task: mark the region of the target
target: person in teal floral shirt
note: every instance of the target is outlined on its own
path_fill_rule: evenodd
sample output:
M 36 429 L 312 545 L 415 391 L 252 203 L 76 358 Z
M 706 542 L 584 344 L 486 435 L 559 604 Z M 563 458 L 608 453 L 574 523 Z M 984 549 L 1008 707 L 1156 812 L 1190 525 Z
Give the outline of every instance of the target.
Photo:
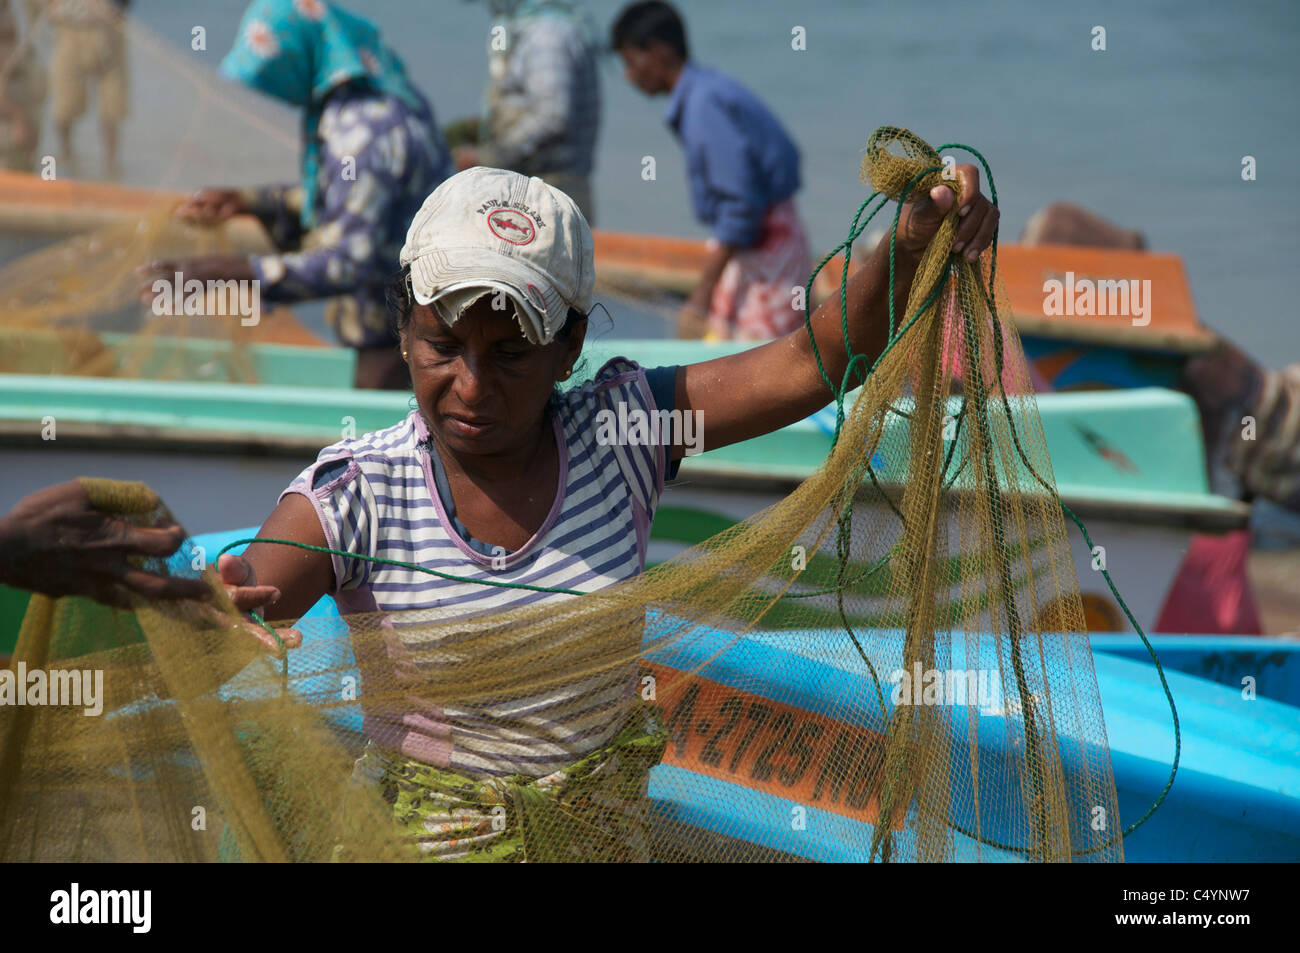
M 178 270 L 188 279 L 258 279 L 262 302 L 288 303 L 328 297 L 326 317 L 342 344 L 358 350 L 356 386 L 398 388 L 410 386 L 385 306 L 384 288 L 394 269 L 407 225 L 427 194 L 453 172 L 449 152 L 428 102 L 408 80 L 402 62 L 386 47 L 373 24 L 326 0 L 255 0 L 244 13 L 236 43 L 221 65 L 223 74 L 303 111 L 302 176 L 298 184 L 245 189 L 203 189 L 182 205 L 177 214 L 191 221 L 213 223 L 248 212 L 260 218 L 280 251 L 274 254 L 245 257 L 214 256 L 177 263 L 158 263 L 152 270 L 168 277 Z

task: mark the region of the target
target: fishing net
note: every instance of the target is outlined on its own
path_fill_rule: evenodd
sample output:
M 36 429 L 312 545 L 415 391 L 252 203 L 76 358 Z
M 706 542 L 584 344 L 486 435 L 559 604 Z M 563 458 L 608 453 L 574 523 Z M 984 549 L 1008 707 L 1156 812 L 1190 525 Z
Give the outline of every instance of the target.
M 252 217 L 243 217 L 215 226 L 189 225 L 172 215 L 187 189 L 209 185 L 247 186 L 292 175 L 299 143 L 286 111 L 215 76 L 207 50 L 181 50 L 170 45 L 137 18 L 127 17 L 122 25 L 132 83 L 133 112 L 150 117 L 146 127 L 128 122 L 122 144 L 126 176 L 148 189 L 86 180 L 96 136 L 81 135 L 77 155 L 38 156 L 36 166 L 0 174 L 0 373 L 49 374 L 169 380 L 251 382 L 259 379 L 250 349 L 259 344 L 323 344 L 285 309 L 268 306 L 253 311 L 232 285 L 180 286 L 180 294 L 142 301 L 140 266 L 210 255 L 242 255 L 274 251 L 265 231 Z M 48 5 L 37 4 L 19 43 L 0 58 L 0 77 L 23 56 L 34 56 L 45 66 L 52 57 Z M 77 124 L 84 134 L 95 128 L 93 110 Z M 77 63 L 65 59 L 57 69 L 76 74 Z
M 0 269 L 0 372 L 178 380 L 204 379 L 248 383 L 258 380 L 249 348 L 258 341 L 289 341 L 296 324 L 290 314 L 243 307 L 236 281 L 215 283 L 167 279 L 169 286 L 158 306 L 140 300 L 141 287 L 150 284 L 135 271 L 147 262 L 271 250 L 264 239 L 246 223 L 209 229 L 186 225 L 174 219 L 173 202 L 116 223 L 82 231 L 23 256 Z
M 827 381 L 840 414 L 833 452 L 787 499 L 630 580 L 591 594 L 554 591 L 532 607 L 467 618 L 452 611 L 308 616 L 296 623 L 304 642 L 278 660 L 237 619 L 209 565 L 215 603 L 145 604 L 123 613 L 72 599 L 32 599 L 12 671 L 103 672 L 102 714 L 65 704 L 0 707 L 0 858 L 7 860 L 378 860 L 1017 861 L 1122 860 L 1121 831 L 1106 734 L 1074 567 L 1027 369 L 996 278 L 996 245 L 974 264 L 952 253 L 959 200 L 920 262 L 904 313 L 891 314 L 890 343 L 855 393 L 842 381 Z M 359 727 L 389 716 L 445 721 L 448 744 L 458 744 L 456 715 L 487 712 L 508 739 L 568 748 L 569 764 L 542 777 L 456 774 L 366 740 Z M 874 194 L 855 216 L 846 251 L 877 209 L 946 183 L 938 153 L 907 131 L 885 128 L 871 136 L 862 171 Z M 95 503 L 145 526 L 172 515 L 143 485 L 86 481 Z M 583 701 L 585 730 L 560 738 L 529 712 L 560 692 Z M 188 544 L 169 560 L 144 560 L 148 571 L 195 576 L 202 563 Z

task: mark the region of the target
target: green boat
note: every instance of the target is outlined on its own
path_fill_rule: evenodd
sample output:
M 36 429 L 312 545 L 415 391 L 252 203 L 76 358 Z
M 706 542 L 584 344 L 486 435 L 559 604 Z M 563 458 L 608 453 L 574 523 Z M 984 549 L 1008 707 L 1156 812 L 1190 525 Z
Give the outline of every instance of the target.
M 352 390 L 353 355 L 348 349 L 261 344 L 248 346 L 240 359 L 252 364 L 260 384 L 225 384 L 228 350 L 213 342 L 190 339 L 152 357 L 179 380 L 0 375 L 0 508 L 43 486 L 84 475 L 141 480 L 156 489 L 191 533 L 258 526 L 275 505 L 280 491 L 326 446 L 346 437 L 391 426 L 411 411 L 411 394 Z M 1036 398 L 1060 496 L 1087 524 L 1129 606 L 1145 629 L 1153 627 L 1193 532 L 1225 532 L 1246 525 L 1249 506 L 1210 493 L 1197 410 L 1189 397 L 1155 387 L 1116 391 L 1048 394 Z M 677 480 L 666 489 L 653 527 L 649 562 L 658 562 L 781 499 L 818 467 L 832 445 L 833 408 L 772 434 L 684 460 Z M 617 354 L 651 367 L 700 361 L 742 350 L 746 344 L 658 340 L 605 340 L 589 343 L 584 355 L 589 372 Z M 1071 526 L 1069 531 L 1091 632 L 1127 628 L 1082 536 Z M 0 596 L 0 655 L 6 654 L 15 634 L 14 612 L 26 597 L 12 592 Z M 902 429 L 891 427 L 886 440 L 905 439 Z

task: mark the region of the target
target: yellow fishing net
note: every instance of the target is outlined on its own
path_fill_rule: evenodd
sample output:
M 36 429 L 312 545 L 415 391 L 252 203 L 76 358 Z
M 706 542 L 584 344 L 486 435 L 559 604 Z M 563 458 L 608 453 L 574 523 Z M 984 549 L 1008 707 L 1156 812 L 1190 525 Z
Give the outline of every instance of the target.
M 247 382 L 258 380 L 249 347 L 261 343 L 323 344 L 282 308 L 260 308 L 254 325 L 250 307 L 227 287 L 179 285 L 180 294 L 142 301 L 140 266 L 209 255 L 268 253 L 274 249 L 257 221 L 247 216 L 214 227 L 187 225 L 172 215 L 185 190 L 195 186 L 252 184 L 293 171 L 299 144 L 287 111 L 215 76 L 207 50 L 178 50 L 134 16 L 123 23 L 136 113 L 150 115 L 148 124 L 132 126 L 122 144 L 128 177 L 149 189 L 82 180 L 95 169 L 96 136 L 87 133 L 78 140 L 78 155 L 38 156 L 37 166 L 0 174 L 0 373 Z M 36 4 L 19 46 L 0 58 L 0 76 L 12 67 L 20 53 L 52 58 L 48 4 Z M 95 66 L 64 59 L 57 68 L 64 77 L 94 71 Z M 94 120 L 84 117 L 79 126 L 93 134 Z
M 1107 740 L 1074 568 L 1025 362 L 994 273 L 994 253 L 973 264 L 951 253 L 958 203 L 925 255 L 887 350 L 851 401 L 825 464 L 784 501 L 627 582 L 581 597 L 558 592 L 533 607 L 467 618 L 449 611 L 307 617 L 297 624 L 304 641 L 282 664 L 225 611 L 184 603 L 113 612 L 75 599 L 33 599 L 15 655 L 13 670 L 103 674 L 102 713 L 67 704 L 0 707 L 0 860 L 287 860 L 769 861 L 1122 860 L 1120 826 Z M 378 725 L 387 715 L 448 723 L 447 745 L 492 744 L 457 733 L 460 716 L 488 716 L 508 739 L 567 754 L 564 766 L 540 777 L 455 774 L 362 738 L 359 719 Z M 862 171 L 881 201 L 919 194 L 944 181 L 938 153 L 906 131 L 882 128 L 871 139 Z M 143 485 L 88 482 L 95 503 L 144 525 L 170 514 Z M 561 737 L 528 714 L 557 694 L 578 700 L 584 730 Z M 196 575 L 188 546 L 171 559 L 143 563 L 151 571 Z
M 270 250 L 266 240 L 248 221 L 212 228 L 187 225 L 174 218 L 172 202 L 112 224 L 80 231 L 0 267 L 0 373 L 53 374 L 169 380 L 213 379 L 253 383 L 257 378 L 247 349 L 252 342 L 271 336 L 289 320 L 286 314 L 268 318 L 241 305 L 236 282 L 191 284 L 173 279 L 157 305 L 141 299 L 142 287 L 151 291 L 151 282 L 137 274 L 137 267 L 160 260 Z M 186 346 L 196 338 L 208 342 L 207 347 Z

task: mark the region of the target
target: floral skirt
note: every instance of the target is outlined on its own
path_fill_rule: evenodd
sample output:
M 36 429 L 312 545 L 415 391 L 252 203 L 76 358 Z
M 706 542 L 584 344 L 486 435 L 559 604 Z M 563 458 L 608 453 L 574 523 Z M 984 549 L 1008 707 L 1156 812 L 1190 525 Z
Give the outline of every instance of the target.
M 804 287 L 811 269 L 810 243 L 792 198 L 775 205 L 766 212 L 759 242 L 754 248 L 737 251 L 724 268 L 712 295 L 706 339 L 721 340 L 731 339 L 764 340 L 780 336 L 803 326 L 803 312 L 795 307 L 794 289 Z
M 425 861 L 492 862 L 644 862 L 650 860 L 648 782 L 650 769 L 661 761 L 669 732 L 652 710 L 640 704 L 632 709 L 620 733 L 608 745 L 545 777 L 474 778 L 416 761 L 368 742 L 352 776 L 357 790 L 376 785 L 413 857 Z M 336 846 L 333 860 L 343 862 L 356 856 L 346 843 Z

